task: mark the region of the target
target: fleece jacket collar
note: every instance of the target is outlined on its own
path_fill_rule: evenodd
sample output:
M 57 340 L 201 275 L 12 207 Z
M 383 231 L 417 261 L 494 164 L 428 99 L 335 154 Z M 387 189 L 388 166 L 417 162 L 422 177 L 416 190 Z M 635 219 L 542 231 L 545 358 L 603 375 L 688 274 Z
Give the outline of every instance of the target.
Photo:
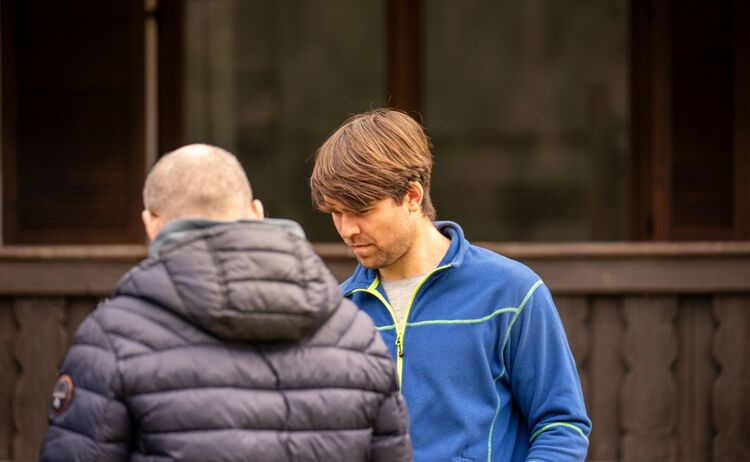
M 465 239 L 463 231 L 457 223 L 449 221 L 437 221 L 433 223 L 440 232 L 451 240 L 450 245 L 446 253 L 437 266 L 439 267 L 447 265 L 454 268 L 460 267 L 466 253 L 470 247 L 470 243 Z M 358 265 L 350 278 L 342 284 L 342 290 L 345 294 L 357 289 L 364 289 L 370 286 L 377 276 L 377 270 L 366 268 L 360 265 Z

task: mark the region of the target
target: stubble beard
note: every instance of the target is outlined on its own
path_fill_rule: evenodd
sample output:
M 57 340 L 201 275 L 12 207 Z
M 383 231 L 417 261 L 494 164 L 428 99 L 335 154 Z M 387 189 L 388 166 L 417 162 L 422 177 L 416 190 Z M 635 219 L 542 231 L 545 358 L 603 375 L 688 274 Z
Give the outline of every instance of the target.
M 378 253 L 367 258 L 360 257 L 359 255 L 356 255 L 357 260 L 362 267 L 369 269 L 377 270 L 392 263 L 388 261 L 387 255 L 384 255 L 382 252 L 378 251 Z
M 378 270 L 391 265 L 405 255 L 410 245 L 408 240 L 400 240 L 391 250 L 384 250 L 375 245 L 376 252 L 365 259 L 356 254 L 356 257 L 360 265 L 367 269 Z

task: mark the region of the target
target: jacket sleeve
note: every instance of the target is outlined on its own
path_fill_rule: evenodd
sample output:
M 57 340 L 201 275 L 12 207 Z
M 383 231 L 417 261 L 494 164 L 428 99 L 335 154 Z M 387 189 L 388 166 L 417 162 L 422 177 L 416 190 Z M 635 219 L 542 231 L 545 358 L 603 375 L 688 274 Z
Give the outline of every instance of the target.
M 403 400 L 399 391 L 395 388 L 384 400 L 379 408 L 373 433 L 372 450 L 372 462 L 412 461 L 412 447 L 408 432 L 408 418 Z
M 528 292 L 511 326 L 510 344 L 506 356 L 510 384 L 513 395 L 527 421 L 530 446 L 526 461 L 565 462 L 584 461 L 588 448 L 588 439 L 591 429 L 591 423 L 586 411 L 581 386 L 574 359 L 570 350 L 563 326 L 548 290 L 539 280 Z
M 49 425 L 41 449 L 40 460 L 44 462 L 71 461 L 81 462 L 108 461 L 125 461 L 129 459 L 131 434 L 131 424 L 127 408 L 120 391 L 122 387 L 117 368 L 117 362 L 108 337 L 94 316 L 90 315 L 81 325 L 60 369 L 60 376 L 51 400 L 48 415 Z

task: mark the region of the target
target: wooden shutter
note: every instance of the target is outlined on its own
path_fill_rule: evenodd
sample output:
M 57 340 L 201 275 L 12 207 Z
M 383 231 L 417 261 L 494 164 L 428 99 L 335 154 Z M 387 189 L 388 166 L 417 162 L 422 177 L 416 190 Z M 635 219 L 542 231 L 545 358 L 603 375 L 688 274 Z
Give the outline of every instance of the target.
M 746 89 L 750 69 L 750 37 L 745 26 L 750 18 L 750 8 L 745 0 L 681 1 L 632 0 L 632 71 L 633 131 L 632 212 L 633 234 L 635 238 L 665 240 L 750 239 L 750 135 L 750 92 Z
M 39 0 L 2 0 L 3 142 L 3 239 L 5 243 L 98 243 L 137 242 L 143 240 L 139 214 L 141 207 L 140 193 L 145 173 L 144 132 L 144 14 L 142 2 L 126 0 L 73 0 L 60 2 Z

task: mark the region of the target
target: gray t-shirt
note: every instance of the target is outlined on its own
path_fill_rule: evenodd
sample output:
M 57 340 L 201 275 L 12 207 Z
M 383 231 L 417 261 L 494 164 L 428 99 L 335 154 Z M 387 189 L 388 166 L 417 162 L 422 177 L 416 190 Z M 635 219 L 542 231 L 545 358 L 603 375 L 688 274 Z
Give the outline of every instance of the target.
M 418 285 L 429 272 L 404 279 L 388 281 L 380 280 L 396 317 L 398 326 L 403 324 L 408 303 Z

